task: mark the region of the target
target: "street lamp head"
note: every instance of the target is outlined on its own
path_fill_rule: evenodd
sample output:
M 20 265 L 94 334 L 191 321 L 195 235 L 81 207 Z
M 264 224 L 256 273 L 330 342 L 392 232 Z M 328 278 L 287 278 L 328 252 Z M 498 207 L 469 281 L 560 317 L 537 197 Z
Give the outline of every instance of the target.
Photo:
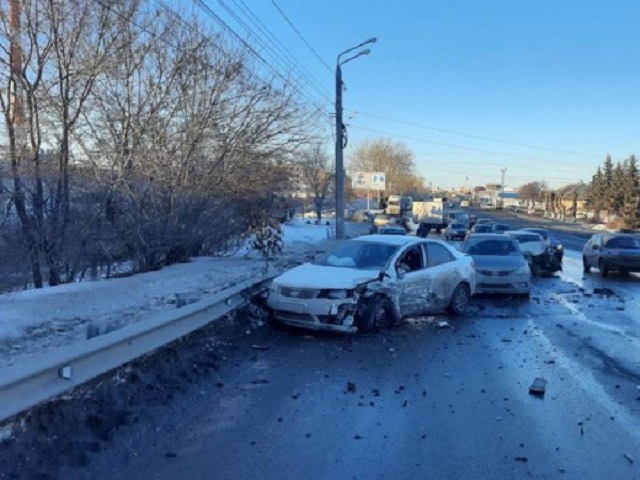
M 364 44 L 375 43 L 377 42 L 377 38 L 375 37 L 373 37 L 369 39 L 364 42 Z
M 363 49 L 365 50 L 360 51 L 358 55 L 367 55 L 371 53 L 372 52 L 368 49 Z

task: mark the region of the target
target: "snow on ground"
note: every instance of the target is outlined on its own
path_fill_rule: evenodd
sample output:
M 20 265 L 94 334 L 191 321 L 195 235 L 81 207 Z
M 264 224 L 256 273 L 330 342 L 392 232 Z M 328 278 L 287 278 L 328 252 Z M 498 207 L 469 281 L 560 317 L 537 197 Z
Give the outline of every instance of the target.
M 145 318 L 154 313 L 164 309 L 175 308 L 178 297 L 194 301 L 265 273 L 266 262 L 258 252 L 251 251 L 248 243 L 232 256 L 218 257 L 198 257 L 188 263 L 172 265 L 161 270 L 122 278 L 75 283 L 49 288 L 28 290 L 0 295 L 0 365 L 8 365 L 51 348 L 76 342 L 86 339 L 89 326 L 103 333 Z M 299 220 L 283 227 L 285 247 L 283 256 L 272 262 L 270 271 L 280 271 L 295 262 L 303 261 L 319 252 L 331 247 L 335 241 L 327 240 L 327 226 L 311 225 Z

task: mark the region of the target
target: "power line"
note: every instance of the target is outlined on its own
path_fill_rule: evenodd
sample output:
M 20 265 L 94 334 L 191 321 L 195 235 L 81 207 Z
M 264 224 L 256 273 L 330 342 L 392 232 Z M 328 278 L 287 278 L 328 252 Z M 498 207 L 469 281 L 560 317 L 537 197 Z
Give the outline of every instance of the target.
M 507 140 L 489 137 L 432 126 L 426 125 L 404 120 L 387 117 L 380 115 L 354 110 L 350 110 L 354 113 L 373 118 L 394 123 L 406 125 L 447 134 L 454 135 L 481 140 L 508 145 L 528 148 L 546 151 L 554 153 L 559 153 L 580 156 L 595 158 L 601 158 L 601 155 L 554 148 L 523 143 L 515 142 Z
M 202 0 L 193 0 L 204 12 L 234 36 L 246 49 L 252 55 L 261 62 L 286 84 L 291 85 L 291 80 L 286 78 L 281 72 L 270 64 L 260 53 L 256 51 L 254 47 L 246 41 L 231 27 L 207 4 Z M 302 88 L 296 86 L 295 88 L 300 94 L 304 95 Z M 317 104 L 317 108 L 327 114 L 329 113 Z M 313 104 L 313 99 L 307 98 Z
M 271 2 L 281 15 L 307 47 L 315 56 L 326 68 L 333 75 L 333 70 L 322 58 L 317 52 L 309 43 L 305 38 L 295 26 L 284 12 L 276 2 L 275 0 L 271 0 Z
M 566 165 L 576 167 L 576 163 L 562 162 L 553 160 L 546 160 L 534 157 L 523 156 L 514 154 L 463 146 L 442 142 L 432 141 L 400 134 L 391 133 L 381 130 L 350 124 L 348 126 L 356 129 L 363 130 L 419 142 L 467 151 L 489 155 L 508 157 L 521 160 L 526 160 L 555 165 Z
M 250 28 L 238 14 L 223 0 L 217 0 L 222 7 L 240 27 L 244 29 L 247 33 L 248 38 L 253 38 L 259 46 L 269 53 L 272 59 L 282 67 L 298 72 L 299 80 L 304 80 L 308 86 L 314 89 L 322 98 L 326 94 L 318 88 L 314 82 L 321 85 L 316 79 L 311 76 L 306 74 L 297 66 L 283 55 L 276 51 L 259 36 L 255 29 Z M 240 12 L 247 16 L 240 8 Z M 235 5 L 238 6 L 237 2 L 234 1 Z
M 305 72 L 307 76 L 314 80 L 319 87 L 324 91 L 325 96 L 330 100 L 332 93 L 303 65 L 268 27 L 252 10 L 245 2 L 244 0 L 231 0 L 249 21 L 255 26 L 276 49 L 291 60 L 295 66 Z

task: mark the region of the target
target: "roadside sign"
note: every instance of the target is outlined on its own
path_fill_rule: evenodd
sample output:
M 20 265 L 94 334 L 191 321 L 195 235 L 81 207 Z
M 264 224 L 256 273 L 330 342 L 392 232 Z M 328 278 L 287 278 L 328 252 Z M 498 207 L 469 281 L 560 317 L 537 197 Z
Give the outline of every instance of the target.
M 352 188 L 357 189 L 377 190 L 381 191 L 385 190 L 386 176 L 384 172 L 355 172 L 352 178 Z
M 372 187 L 370 187 L 374 190 L 384 191 L 385 189 L 385 173 L 383 172 L 374 172 L 370 175 L 372 175 L 372 181 L 371 183 Z
M 352 178 L 352 188 L 357 189 L 366 189 L 370 188 L 370 181 L 369 183 L 370 178 L 369 174 L 365 172 L 356 172 Z

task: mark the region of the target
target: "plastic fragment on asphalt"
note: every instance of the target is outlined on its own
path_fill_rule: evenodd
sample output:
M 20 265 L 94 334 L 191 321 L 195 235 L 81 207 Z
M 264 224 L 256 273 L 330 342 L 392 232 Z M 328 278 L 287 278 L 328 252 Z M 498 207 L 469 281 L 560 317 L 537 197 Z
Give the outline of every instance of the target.
M 450 324 L 446 321 L 439 321 L 438 324 L 438 328 L 442 329 L 446 328 L 450 328 Z
M 631 464 L 634 464 L 634 459 L 629 454 L 625 453 L 624 456 L 627 461 Z
M 528 461 L 528 457 L 524 456 L 518 456 L 514 458 L 515 461 L 523 463 L 527 463 Z
M 544 396 L 547 382 L 546 380 L 540 377 L 537 377 L 532 384 L 529 389 L 529 394 L 542 397 Z

